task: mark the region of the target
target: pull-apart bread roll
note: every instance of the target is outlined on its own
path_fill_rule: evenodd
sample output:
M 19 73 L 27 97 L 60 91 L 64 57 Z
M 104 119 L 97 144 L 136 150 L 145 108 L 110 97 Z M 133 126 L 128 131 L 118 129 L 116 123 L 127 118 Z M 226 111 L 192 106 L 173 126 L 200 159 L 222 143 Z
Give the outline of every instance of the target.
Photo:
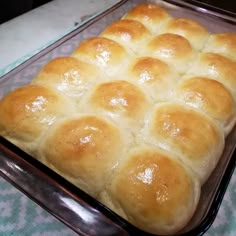
M 40 84 L 54 89 L 74 99 L 78 99 L 88 91 L 91 86 L 99 80 L 100 74 L 98 70 L 95 66 L 91 65 L 72 57 L 60 57 L 52 60 L 43 67 L 37 76 L 33 79 L 32 84 Z
M 123 77 L 128 80 L 139 85 L 144 89 L 146 94 L 149 94 L 154 102 L 162 101 L 166 101 L 168 99 L 173 95 L 173 91 L 179 79 L 178 73 L 170 66 L 166 63 L 156 58 L 150 57 L 138 57 L 131 63 L 126 73 Z
M 200 198 L 201 187 L 212 173 L 222 155 L 225 145 L 225 138 L 236 124 L 236 48 L 235 33 L 220 33 L 214 34 L 196 21 L 182 17 L 174 18 L 163 8 L 151 3 L 144 3 L 134 7 L 118 19 L 101 29 L 98 35 L 82 40 L 71 54 L 53 59 L 43 66 L 31 83 L 9 93 L 0 100 L 0 134 L 33 156 L 78 187 L 94 197 L 139 228 L 152 234 L 172 235 L 184 229 L 193 216 Z
M 107 119 L 93 115 L 84 115 L 86 114 L 63 119 L 55 123 L 48 132 L 41 145 L 40 149 L 40 153 L 43 162 L 56 171 L 60 173 L 72 182 L 93 196 L 96 196 L 103 188 L 108 178 L 118 163 L 119 159 L 124 155 L 126 140 L 129 137 Z
M 164 33 L 166 34 L 161 34 L 156 36 L 149 41 L 146 46 L 146 47 L 142 53 L 145 55 L 155 57 L 161 60 L 162 60 L 175 68 L 180 74 L 184 73 L 189 66 L 190 66 L 195 55 L 195 52 L 190 43 L 186 38 L 180 35 L 169 33 Z
M 232 129 L 235 124 L 236 120 L 236 105 L 233 97 L 229 90 L 221 83 L 215 80 L 209 79 L 205 77 L 191 77 L 193 78 L 188 78 L 179 82 L 176 88 L 176 92 L 175 97 L 186 104 L 196 108 L 204 112 L 217 121 L 224 131 L 226 137 Z
M 209 33 L 207 29 L 206 29 L 201 25 L 195 21 L 189 19 L 183 18 L 177 18 L 179 19 L 174 19 L 169 22 L 163 29 L 163 33 L 171 33 L 180 35 L 188 39 L 195 50 L 201 50 L 205 42 L 209 36 Z
M 101 113 L 109 117 L 114 120 L 117 124 L 122 123 L 124 127 L 128 129 L 133 132 L 135 132 L 143 126 L 143 121 L 147 111 L 150 109 L 150 101 L 142 89 L 135 85 L 129 82 L 122 80 L 116 80 L 112 81 L 101 83 L 94 87 L 94 89 L 85 98 L 81 103 L 81 111 L 89 111 L 95 113 Z
M 165 25 L 172 17 L 162 8 L 154 4 L 148 3 L 142 3 L 144 4 L 140 4 L 129 11 L 123 18 L 124 19 L 130 19 L 138 21 L 144 25 L 148 30 L 154 34 L 156 34 L 160 32 L 161 28 L 165 26 Z
M 212 34 L 207 43 L 206 43 L 203 51 L 205 52 L 209 52 L 216 53 L 220 54 L 233 60 L 236 61 L 236 33 L 222 33 L 218 34 Z
M 195 62 L 187 73 L 188 76 L 201 76 L 206 77 L 217 80 L 227 87 L 232 93 L 234 97 L 235 100 L 236 98 L 236 62 L 226 57 L 219 54 L 213 53 L 201 53 L 198 57 Z
M 123 19 L 125 20 L 120 20 L 113 23 L 107 27 L 105 29 L 101 34 L 102 37 L 110 38 L 111 39 L 115 41 L 116 41 L 122 45 L 128 50 L 132 49 L 132 52 L 139 53 L 140 49 L 144 44 L 145 46 L 146 41 L 150 39 L 151 35 L 147 28 L 141 23 L 137 21 L 133 20 L 129 20 Z
M 223 151 L 224 145 L 224 136 L 223 132 L 212 119 L 205 115 L 188 106 L 171 103 L 158 104 L 153 112 L 147 120 L 147 122 L 143 136 L 145 141 L 151 143 L 177 155 L 185 165 L 189 166 L 196 175 L 202 184 L 206 181 L 212 171 L 215 167 Z
M 199 181 L 190 174 L 191 171 L 175 158 L 159 149 L 149 146 L 143 146 L 142 144 L 140 148 L 132 149 L 122 161 L 106 189 L 101 195 L 101 198 L 109 207 L 140 228 L 146 230 L 151 233 L 164 235 L 173 233 L 181 229 L 192 216 L 196 208 L 199 199 L 200 191 Z
M 124 69 L 127 65 L 129 61 L 130 57 L 128 53 L 125 48 L 118 43 L 113 40 L 107 38 L 101 37 L 93 37 L 95 38 L 90 38 L 82 42 L 75 50 L 72 55 L 74 57 L 80 60 L 82 60 L 88 63 L 96 66 L 103 71 L 106 75 L 111 76 L 115 75 Z
M 75 107 L 73 103 L 65 97 L 53 90 L 39 85 L 26 85 L 15 90 L 4 97 L 0 102 L 0 134 L 5 137 L 18 146 L 29 153 L 35 156 L 35 149 L 37 149 L 38 142 L 43 132 L 59 118 L 74 113 Z

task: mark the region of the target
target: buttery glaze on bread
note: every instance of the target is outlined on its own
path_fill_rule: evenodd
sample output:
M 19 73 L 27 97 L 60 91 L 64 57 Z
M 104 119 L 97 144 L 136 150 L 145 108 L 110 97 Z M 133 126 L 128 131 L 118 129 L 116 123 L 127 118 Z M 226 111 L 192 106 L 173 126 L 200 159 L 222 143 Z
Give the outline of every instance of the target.
M 170 103 L 161 103 L 155 107 L 146 122 L 146 126 L 142 135 L 147 143 L 151 143 L 176 154 L 184 163 L 193 170 L 202 184 L 205 182 L 209 175 L 215 167 L 221 154 L 224 144 L 224 136 L 222 130 L 215 123 L 212 119 L 190 107 L 178 104 Z
M 33 79 L 32 84 L 38 84 L 49 87 L 69 96 L 75 99 L 79 99 L 86 91 L 90 89 L 93 84 L 99 79 L 100 72 L 96 67 L 79 60 L 72 57 L 59 57 L 54 59 L 44 66 L 36 78 Z
M 171 33 L 175 34 L 180 35 L 188 39 L 191 44 L 196 50 L 200 50 L 203 46 L 205 42 L 208 38 L 209 34 L 208 30 L 203 27 L 203 26 L 192 20 L 184 18 L 179 18 L 171 20 L 163 29 L 163 33 Z
M 139 227 L 147 230 L 152 233 L 167 234 L 171 234 L 177 230 L 189 220 L 195 211 L 199 199 L 200 191 L 199 181 L 190 174 L 190 170 L 183 166 L 174 156 L 164 152 L 160 149 L 142 145 L 130 151 L 119 166 L 117 172 L 111 180 L 104 193 L 101 194 L 101 198 L 105 203 L 109 203 L 110 208 L 115 210 L 119 209 L 119 213 L 125 218 Z
M 151 39 L 147 44 L 146 48 L 145 48 L 143 53 L 159 59 L 174 67 L 179 73 L 182 73 L 186 71 L 192 61 L 195 54 L 195 52 L 190 43 L 186 38 L 180 35 L 175 34 L 171 33 L 165 33 L 156 36 Z
M 124 155 L 125 143 L 128 143 L 124 140 L 129 136 L 124 134 L 112 123 L 104 117 L 87 114 L 77 116 L 63 119 L 55 123 L 47 134 L 43 141 L 39 150 L 42 161 L 50 166 L 57 171 L 65 176 L 75 184 L 93 196 L 96 196 L 104 187 L 106 183 L 106 180 L 116 166 L 120 158 Z
M 97 37 L 89 38 L 82 41 L 71 55 L 56 58 L 45 64 L 31 83 L 9 93 L 0 100 L 0 134 L 91 195 L 136 226 L 143 230 L 153 234 L 172 235 L 183 229 L 187 225 L 197 208 L 200 197 L 201 188 L 216 167 L 225 145 L 225 139 L 236 124 L 236 91 L 235 52 L 236 48 L 235 33 L 223 33 L 213 34 L 195 20 L 183 18 L 174 18 L 165 9 L 153 4 L 145 3 L 134 7 L 123 16 L 103 29 Z
M 138 5 L 129 11 L 123 18 L 126 19 L 132 19 L 137 21 L 143 24 L 148 30 L 154 34 L 157 34 L 166 23 L 172 18 L 168 13 L 167 11 L 160 7 L 154 4 L 144 3 Z
M 216 53 L 220 54 L 229 58 L 229 59 L 236 60 L 236 46 L 235 48 L 236 40 L 236 33 L 220 33 L 218 34 L 212 34 L 205 46 L 203 50 L 205 52 L 209 52 Z
M 181 102 L 188 105 L 196 108 L 204 112 L 214 119 L 218 121 L 220 126 L 222 126 L 226 136 L 227 136 L 233 127 L 235 123 L 236 115 L 236 107 L 234 99 L 232 95 L 226 87 L 221 83 L 215 80 L 204 77 L 191 77 L 180 81 L 176 86 L 175 95 L 177 99 Z
M 0 102 L 0 134 L 8 139 L 24 150 L 35 155 L 35 149 L 37 149 L 39 139 L 43 133 L 50 125 L 54 123 L 56 119 L 66 116 L 74 112 L 75 106 L 68 98 L 56 92 L 56 91 L 46 87 L 38 85 L 26 85 L 15 90 L 4 97 Z
M 236 69 L 235 71 L 236 66 L 236 62 L 220 54 L 214 53 L 210 53 L 212 52 L 206 53 L 203 52 L 198 55 L 198 57 L 190 69 L 187 73 L 188 75 L 193 76 L 201 76 L 216 80 L 220 82 L 230 90 L 234 97 L 235 100 L 236 98 Z

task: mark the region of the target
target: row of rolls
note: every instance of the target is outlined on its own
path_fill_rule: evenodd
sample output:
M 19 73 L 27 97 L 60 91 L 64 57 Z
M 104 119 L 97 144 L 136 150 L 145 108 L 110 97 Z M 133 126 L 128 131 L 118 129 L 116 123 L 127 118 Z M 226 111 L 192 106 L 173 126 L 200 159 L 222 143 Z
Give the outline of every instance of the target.
M 31 82 L 10 92 L 0 100 L 0 134 L 63 176 L 139 228 L 150 233 L 167 235 L 176 233 L 185 227 L 196 210 L 201 193 L 201 187 L 207 180 L 219 161 L 225 146 L 225 139 L 232 130 L 236 121 L 236 33 L 228 32 L 213 34 L 196 21 L 185 18 L 174 18 L 163 8 L 151 3 L 144 3 L 136 6 L 130 10 L 120 19 L 110 24 L 96 37 L 86 39 L 78 45 L 71 55 L 55 58 L 48 62 Z

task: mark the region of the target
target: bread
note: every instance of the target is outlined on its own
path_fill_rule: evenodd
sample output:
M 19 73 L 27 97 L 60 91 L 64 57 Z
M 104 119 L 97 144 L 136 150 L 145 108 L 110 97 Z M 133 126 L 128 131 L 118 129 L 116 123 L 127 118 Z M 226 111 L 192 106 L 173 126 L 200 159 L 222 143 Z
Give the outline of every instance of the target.
M 153 37 L 147 44 L 143 52 L 144 55 L 148 56 L 148 55 L 159 59 L 171 65 L 181 74 L 183 74 L 189 66 L 190 66 L 194 56 L 195 56 L 195 52 L 189 41 L 184 37 L 183 36 L 171 33 L 165 33 Z
M 159 33 L 163 26 L 164 27 L 167 22 L 172 19 L 172 17 L 167 11 L 160 7 L 154 4 L 148 3 L 144 3 L 138 5 L 129 11 L 123 18 L 124 19 L 130 19 L 135 20 L 143 24 L 148 30 L 154 34 L 155 34 Z
M 129 55 L 125 48 L 124 47 L 113 40 L 102 37 L 93 37 L 95 38 L 90 38 L 82 42 L 76 49 L 72 54 L 72 56 L 78 59 L 94 65 L 101 69 L 105 74 L 109 76 L 113 76 L 125 67 L 125 66 L 129 60 Z
M 48 164 L 52 168 L 63 175 L 73 183 L 81 188 L 93 196 L 96 196 L 103 189 L 107 179 L 117 164 L 119 160 L 124 154 L 126 139 L 128 136 L 124 134 L 108 120 L 98 116 L 86 114 L 63 119 L 55 123 L 50 129 L 43 141 L 39 150 L 43 162 Z
M 224 144 L 224 136 L 221 129 L 209 117 L 190 107 L 170 102 L 172 103 L 163 103 L 156 105 L 146 122 L 146 126 L 144 129 L 142 137 L 144 137 L 146 143 L 151 143 L 177 155 L 185 164 L 191 168 L 202 184 L 205 182 L 209 175 L 215 167 L 222 152 Z
M 209 37 L 209 33 L 207 29 L 198 23 L 190 19 L 182 18 L 178 18 L 170 21 L 163 29 L 162 33 L 171 33 L 175 34 L 180 35 L 188 39 L 194 49 L 199 50 L 201 50 L 204 44 L 208 38 Z
M 151 233 L 167 234 L 172 234 L 181 228 L 191 217 L 196 209 L 200 194 L 200 189 L 199 182 L 190 174 L 191 172 L 185 167 L 173 156 L 164 152 L 160 149 L 146 146 L 142 146 L 132 150 L 122 162 L 107 188 L 101 195 L 101 201 L 108 203 L 110 208 L 115 210 L 119 209 L 120 214 L 134 224 L 141 228 L 145 229 Z
M 234 97 L 235 100 L 236 98 L 236 69 L 235 71 L 236 62 L 220 54 L 208 52 L 210 53 L 207 53 L 203 52 L 198 55 L 198 57 L 191 67 L 189 71 L 186 73 L 190 76 L 201 76 L 216 80 L 220 82 L 229 89 Z
M 217 53 L 229 58 L 235 61 L 236 59 L 236 50 L 235 46 L 236 42 L 236 33 L 232 33 L 232 32 L 230 33 L 226 33 L 212 34 L 206 44 L 203 50 L 205 52 Z
M 168 98 L 172 96 L 175 87 L 180 77 L 177 71 L 166 63 L 156 58 L 150 57 L 138 57 L 132 61 L 126 72 L 123 76 L 123 78 L 129 81 L 142 87 L 145 92 L 145 94 L 149 94 L 152 100 L 156 102 L 164 101 Z
M 118 124 L 122 123 L 124 128 L 128 129 L 132 132 L 136 133 L 138 129 L 142 129 L 140 128 L 144 125 L 143 121 L 147 110 L 150 109 L 150 100 L 142 90 L 142 89 L 135 85 L 131 83 L 124 80 L 112 80 L 108 82 L 100 83 L 91 90 L 81 103 L 80 110 L 85 112 L 88 111 L 96 114 L 99 113 L 104 114 Z
M 201 194 L 201 189 L 215 169 L 224 149 L 226 138 L 235 126 L 236 112 L 235 33 L 213 34 L 199 23 L 191 19 L 173 17 L 165 9 L 151 3 L 143 3 L 133 8 L 120 18 L 107 26 L 95 37 L 84 39 L 70 55 L 53 59 L 44 66 L 30 83 L 6 94 L 0 101 L 0 134 L 95 198 L 139 228 L 152 234 L 172 235 L 183 229 L 190 221 L 197 208 Z
M 35 151 L 38 147 L 38 143 L 40 138 L 50 125 L 54 123 L 56 119 L 66 116 L 74 112 L 75 108 L 75 104 L 66 97 L 49 88 L 37 85 L 26 85 L 19 88 L 10 93 L 0 100 L 0 112 L 1 116 L 0 123 L 0 134 L 8 139 L 24 150 L 35 156 Z
M 235 101 L 232 95 L 228 89 L 221 83 L 215 80 L 204 77 L 188 77 L 178 82 L 175 92 L 175 97 L 181 102 L 188 105 L 198 109 L 204 112 L 217 121 L 224 131 L 226 137 L 232 129 L 235 123 L 236 115 L 236 108 Z
M 148 29 L 141 23 L 137 21 L 128 19 L 122 19 L 124 20 L 119 20 L 113 23 L 107 27 L 105 29 L 101 34 L 100 36 L 104 37 L 109 38 L 119 43 L 126 48 L 131 51 L 137 54 L 140 49 L 140 45 L 142 45 L 150 39 L 151 35 Z
M 59 57 L 54 59 L 44 66 L 38 75 L 33 79 L 32 84 L 38 84 L 43 85 L 56 90 L 61 93 L 71 97 L 74 99 L 79 100 L 82 95 L 91 88 L 93 84 L 100 79 L 100 72 L 96 67 L 79 60 L 72 57 Z

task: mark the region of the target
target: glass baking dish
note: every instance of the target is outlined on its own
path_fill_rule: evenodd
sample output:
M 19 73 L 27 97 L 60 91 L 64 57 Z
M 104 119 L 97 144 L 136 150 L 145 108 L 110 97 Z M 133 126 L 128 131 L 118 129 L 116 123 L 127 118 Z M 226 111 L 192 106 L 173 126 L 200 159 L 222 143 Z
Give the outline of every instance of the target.
M 100 235 L 104 236 L 109 235 L 151 235 L 140 230 L 113 212 L 96 200 L 32 157 L 27 154 L 11 143 L 2 137 L 0 137 L 0 175 L 53 215 L 80 235 Z M 234 19 L 229 16 L 214 13 L 205 9 L 205 12 L 199 11 L 199 7 L 185 2 L 168 0 L 166 1 L 158 0 L 154 1 L 134 0 L 123 0 L 80 27 L 71 32 L 50 46 L 40 52 L 7 74 L 0 78 L 0 98 L 10 91 L 31 81 L 41 68 L 45 64 L 53 58 L 60 56 L 70 55 L 79 43 L 85 39 L 99 34 L 107 25 L 115 20 L 120 18 L 130 9 L 139 3 L 146 2 L 155 2 L 165 8 L 169 13 L 175 17 L 185 17 L 193 19 L 205 26 L 210 31 L 215 33 L 219 32 L 236 31 Z M 233 130 L 227 138 L 225 148 L 222 156 L 216 168 L 208 180 L 202 188 L 201 198 L 196 213 L 189 223 L 178 235 L 202 235 L 212 224 L 216 216 L 231 177 L 235 167 L 236 159 L 235 153 L 236 127 Z

